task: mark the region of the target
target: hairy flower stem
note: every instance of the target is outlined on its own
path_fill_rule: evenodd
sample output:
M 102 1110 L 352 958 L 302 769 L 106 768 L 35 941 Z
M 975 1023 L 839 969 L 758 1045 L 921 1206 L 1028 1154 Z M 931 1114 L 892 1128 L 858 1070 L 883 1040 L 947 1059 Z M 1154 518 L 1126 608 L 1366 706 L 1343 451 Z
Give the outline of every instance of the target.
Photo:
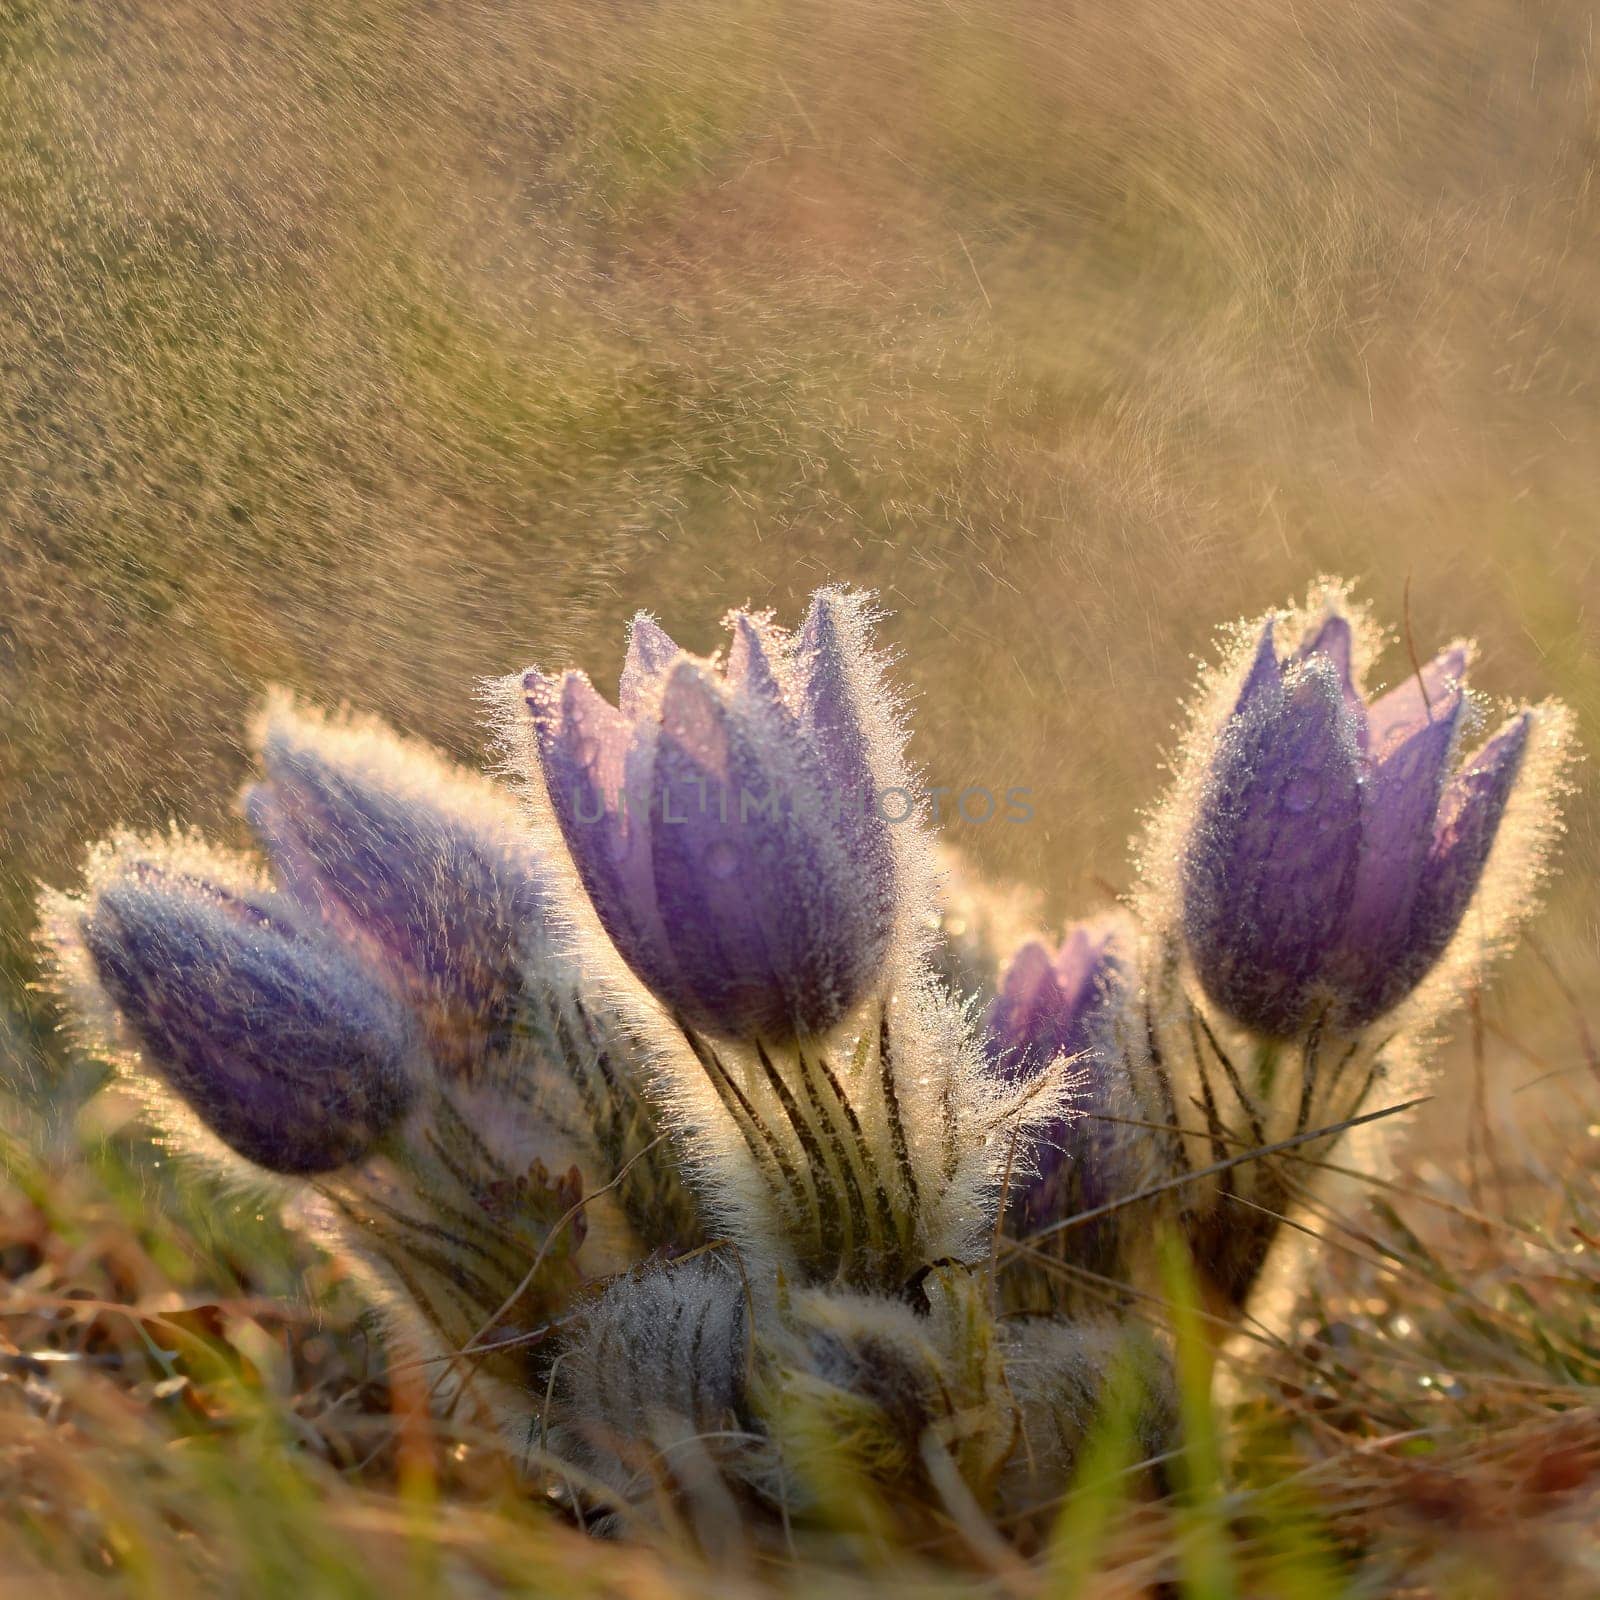
M 867 1005 L 853 1034 L 841 1029 L 827 1037 L 738 1044 L 708 1040 L 680 1020 L 679 1030 L 718 1100 L 725 1124 L 740 1140 L 739 1152 L 757 1183 L 743 1201 L 760 1248 L 787 1239 L 795 1268 L 806 1281 L 897 1290 L 927 1261 L 937 1223 L 934 1207 L 952 1173 L 953 1152 L 947 1139 L 930 1165 L 914 1163 L 905 1101 L 928 1086 L 906 1084 L 906 1058 L 913 1042 L 897 1008 L 883 997 Z
M 1388 1078 L 1398 1042 L 1378 1029 L 1352 1036 L 1335 1032 L 1322 1014 L 1294 1039 L 1263 1039 L 1220 1016 L 1186 979 L 1174 940 L 1157 940 L 1144 965 L 1152 977 L 1123 991 L 1097 1052 L 1093 1099 L 1080 1113 L 1098 1132 L 1074 1140 L 1075 1165 L 1111 1175 L 1104 1193 L 1090 1182 L 1096 1172 L 1083 1171 L 1059 1189 L 1064 1200 L 1054 1222 L 1012 1230 L 1023 1250 L 1006 1252 L 1003 1303 L 1014 1310 L 1095 1314 L 1160 1290 L 1153 1243 L 1166 1229 L 1187 1240 L 1211 1312 L 1230 1323 L 1242 1317 L 1289 1222 L 1319 1187 L 1318 1167 L 1348 1134 L 1370 1144 L 1378 1123 L 1400 1107 L 1375 1108 L 1375 1089 Z

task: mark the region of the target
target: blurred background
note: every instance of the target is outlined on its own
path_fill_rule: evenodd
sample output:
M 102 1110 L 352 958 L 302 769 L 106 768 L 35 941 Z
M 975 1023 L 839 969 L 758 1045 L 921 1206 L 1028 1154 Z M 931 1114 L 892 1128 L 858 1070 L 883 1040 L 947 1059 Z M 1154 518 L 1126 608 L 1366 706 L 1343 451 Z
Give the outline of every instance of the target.
M 1387 622 L 1409 617 L 1421 653 L 1467 632 L 1483 646 L 1475 681 L 1497 695 L 1571 700 L 1589 750 L 1600 749 L 1600 193 L 1593 8 L 1572 0 L 642 0 L 31 3 L 9 0 L 0 11 L 0 987 L 9 1067 L 50 1099 L 62 1053 L 29 951 L 36 885 L 73 882 L 85 843 L 116 824 L 158 828 L 175 815 L 237 841 L 242 727 L 267 682 L 374 710 L 471 762 L 484 756 L 477 677 L 573 661 L 613 688 L 627 616 L 645 606 L 691 648 L 712 648 L 724 610 L 748 602 L 792 619 L 815 584 L 838 579 L 878 589 L 931 781 L 1032 789 L 1033 824 L 949 829 L 985 870 L 1038 884 L 1052 919 L 1091 908 L 1128 882 L 1127 841 L 1158 789 L 1181 698 L 1217 623 L 1284 601 L 1324 570 L 1351 576 Z M 1520 953 L 1485 1014 L 1506 1038 L 1493 1093 L 1584 1070 L 1572 1009 L 1597 998 L 1596 784 L 1584 771 L 1539 948 Z

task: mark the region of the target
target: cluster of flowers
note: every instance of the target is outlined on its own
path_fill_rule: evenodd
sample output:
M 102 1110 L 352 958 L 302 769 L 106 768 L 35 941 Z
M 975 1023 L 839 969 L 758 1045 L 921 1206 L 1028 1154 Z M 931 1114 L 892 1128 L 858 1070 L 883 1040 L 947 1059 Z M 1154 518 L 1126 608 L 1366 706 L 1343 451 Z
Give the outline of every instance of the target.
M 626 1516 L 670 1486 L 709 1543 L 765 1508 L 792 1518 L 860 1496 L 899 1515 L 1040 1503 L 1060 1487 L 1108 1383 L 1134 1395 L 1138 1429 L 1154 1452 L 1172 1423 L 1166 1348 L 1144 1316 L 1161 1239 L 1183 1241 L 1217 1316 L 1240 1314 L 1331 1145 L 1352 1128 L 1370 1145 L 1414 1086 L 1429 1032 L 1526 910 L 1552 836 L 1569 728 L 1560 706 L 1522 708 L 1465 757 L 1481 715 L 1457 644 L 1374 700 L 1362 688 L 1381 636 L 1340 586 L 1321 584 L 1305 605 L 1242 628 L 1198 689 L 1170 798 L 1151 823 L 1127 906 L 1046 941 L 1022 937 L 1017 898 L 987 891 L 941 857 L 926 826 L 893 825 L 874 796 L 916 792 L 864 596 L 824 589 L 796 632 L 740 611 L 725 656 L 694 657 L 643 614 L 634 621 L 615 707 L 580 673 L 527 673 L 493 686 L 515 797 L 377 725 L 271 699 L 255 732 L 261 772 L 242 805 L 271 870 L 189 835 L 113 838 L 92 851 L 82 891 L 43 899 L 44 945 L 82 1038 L 141 1086 L 171 1141 L 295 1196 L 294 1215 L 360 1264 L 410 1358 L 431 1363 L 441 1403 L 478 1407 L 518 1453 L 587 1506 Z

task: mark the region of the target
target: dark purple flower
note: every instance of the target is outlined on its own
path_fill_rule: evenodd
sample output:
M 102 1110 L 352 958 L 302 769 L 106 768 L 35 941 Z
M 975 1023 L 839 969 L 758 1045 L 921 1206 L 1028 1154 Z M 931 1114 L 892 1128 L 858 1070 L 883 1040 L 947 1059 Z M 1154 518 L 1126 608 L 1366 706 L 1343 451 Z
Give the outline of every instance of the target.
M 1105 1117 L 1131 1114 L 1123 1088 L 1126 1073 L 1114 1053 L 1113 1024 L 1117 994 L 1127 978 L 1131 956 L 1122 918 L 1108 916 L 1074 924 L 1056 951 L 1035 940 L 1019 948 L 1008 966 L 990 1016 L 990 1050 L 1001 1073 L 1015 1081 L 1027 1080 L 1061 1054 L 1071 1058 L 1078 1080 L 1073 1099 L 1073 1115 L 1049 1127 L 1040 1137 L 1035 1175 L 1012 1188 L 1006 1209 L 1020 1237 L 1047 1223 L 1100 1206 L 1120 1187 L 1119 1151 L 1127 1131 Z M 1094 1224 L 1076 1232 L 1072 1243 L 1081 1260 L 1094 1255 Z
M 521 991 L 520 932 L 543 927 L 546 909 L 541 863 L 521 831 L 515 809 L 482 782 L 372 724 L 338 725 L 280 703 L 269 708 L 258 737 L 265 778 L 245 793 L 245 813 L 287 889 L 347 937 L 365 945 L 394 975 L 423 1018 L 434 1055 L 447 1068 L 466 1070 L 512 1032 Z
M 791 637 L 760 616 L 736 613 L 725 666 L 683 653 L 648 616 L 635 619 L 615 709 L 576 671 L 554 679 L 532 670 L 522 680 L 549 796 L 574 861 L 605 929 L 636 975 L 693 1028 L 722 1037 L 779 1039 L 831 1028 L 868 991 L 882 966 L 895 914 L 895 860 L 874 787 L 863 614 L 857 598 L 827 589 L 816 596 L 800 635 Z
M 1444 952 L 1472 896 L 1517 776 L 1531 721 L 1524 713 L 1450 778 L 1464 719 L 1465 648 L 1455 646 L 1369 705 L 1354 686 L 1350 621 L 1334 612 L 1280 659 L 1274 620 L 1268 618 L 1236 706 L 1218 738 L 1182 861 L 1183 929 L 1202 986 L 1219 1007 L 1252 1028 L 1273 1036 L 1293 1035 L 1324 1010 L 1342 1029 L 1366 1026 L 1406 996 Z
M 412 1091 L 407 1062 L 412 1047 L 404 1015 L 397 1001 L 322 930 L 303 921 L 292 904 L 277 896 L 242 890 L 146 860 L 133 860 L 98 884 L 81 915 L 79 929 L 94 975 L 139 1048 L 144 1060 L 218 1137 L 252 1162 L 275 1172 L 308 1176 L 359 1161 L 408 1108 Z

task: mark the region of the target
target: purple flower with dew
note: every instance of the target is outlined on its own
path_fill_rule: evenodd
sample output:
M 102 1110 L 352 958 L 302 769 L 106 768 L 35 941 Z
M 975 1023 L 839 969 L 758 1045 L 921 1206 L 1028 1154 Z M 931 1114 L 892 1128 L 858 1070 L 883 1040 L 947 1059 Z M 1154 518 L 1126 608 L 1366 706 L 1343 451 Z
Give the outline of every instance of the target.
M 265 778 L 245 792 L 245 813 L 285 885 L 298 899 L 349 938 L 366 945 L 394 976 L 423 1019 L 433 1055 L 447 1069 L 465 1071 L 512 1035 L 522 988 L 520 958 L 525 934 L 545 927 L 546 900 L 543 865 L 523 834 L 514 806 L 494 794 L 488 784 L 397 738 L 378 724 L 336 724 L 277 700 L 269 707 L 257 734 Z
M 1275 618 L 1267 619 L 1237 703 L 1216 741 L 1200 805 L 1182 856 L 1183 929 L 1200 983 L 1218 1007 L 1264 1035 L 1290 1037 L 1324 1014 L 1340 1029 L 1362 1029 L 1403 1000 L 1445 952 L 1473 896 L 1521 768 L 1534 716 L 1524 710 L 1451 776 L 1465 718 L 1466 646 L 1452 645 L 1415 675 L 1370 703 L 1359 692 L 1352 671 L 1352 629 L 1348 617 L 1332 609 L 1280 657 Z
M 80 912 L 78 931 L 95 977 L 152 1071 L 161 1077 L 215 1135 L 256 1165 L 283 1174 L 314 1175 L 359 1161 L 405 1113 L 411 1100 L 410 1035 L 400 1003 L 325 932 L 305 921 L 283 897 L 240 889 L 148 860 L 131 860 L 101 879 Z
M 1110 1053 L 1113 1017 L 1119 989 L 1128 979 L 1131 943 L 1125 919 L 1114 914 L 1073 924 L 1056 950 L 1030 940 L 1016 952 L 1006 970 L 990 1015 L 989 1046 L 999 1072 L 1014 1081 L 1024 1081 L 1047 1067 L 1059 1054 L 1071 1058 L 1078 1078 L 1073 1115 L 1048 1127 L 1040 1136 L 1035 1175 L 1010 1191 L 1007 1209 L 1016 1230 L 1024 1236 L 1039 1225 L 1104 1204 L 1118 1184 L 1118 1151 L 1124 1131 L 1103 1117 L 1128 1113 L 1120 1089 L 1122 1066 Z M 1085 1247 L 1089 1241 L 1077 1237 L 1075 1247 Z
M 602 925 L 635 974 L 686 1024 L 711 1036 L 774 1040 L 821 1033 L 840 1021 L 872 987 L 884 962 L 896 913 L 897 863 L 876 790 L 866 608 L 859 595 L 819 591 L 797 636 L 779 629 L 764 615 L 736 612 L 725 663 L 690 656 L 642 613 L 633 623 L 616 708 L 577 671 L 553 678 L 533 669 L 522 679 L 547 791 L 571 854 Z

